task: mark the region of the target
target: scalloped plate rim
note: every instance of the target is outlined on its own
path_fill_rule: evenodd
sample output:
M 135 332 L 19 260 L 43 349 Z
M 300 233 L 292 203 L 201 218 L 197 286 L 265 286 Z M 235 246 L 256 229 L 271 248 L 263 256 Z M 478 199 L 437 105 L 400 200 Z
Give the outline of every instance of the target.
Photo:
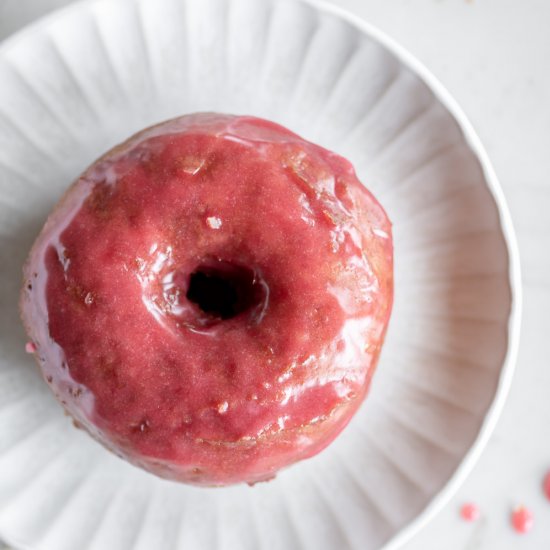
M 317 10 L 334 16 L 350 24 L 363 34 L 380 44 L 401 63 L 421 79 L 433 93 L 435 97 L 452 116 L 458 125 L 467 144 L 479 162 L 488 188 L 497 208 L 501 229 L 508 253 L 508 278 L 511 296 L 511 307 L 508 319 L 508 340 L 506 354 L 503 361 L 494 398 L 487 411 L 477 437 L 446 484 L 431 500 L 420 514 L 385 543 L 381 550 L 396 550 L 409 541 L 441 511 L 463 484 L 479 459 L 496 426 L 512 384 L 519 348 L 523 302 L 521 276 L 520 254 L 512 219 L 503 190 L 487 153 L 473 126 L 452 94 L 426 66 L 395 39 L 364 19 L 339 6 L 335 6 L 327 0 L 285 0 L 307 5 Z M 74 3 L 58 9 L 37 19 L 0 43 L 0 56 L 40 29 L 45 29 L 71 12 L 81 10 L 89 5 L 105 3 L 109 0 L 79 0 Z M 30 546 L 19 543 L 12 537 L 6 537 L 0 534 L 6 543 L 20 550 L 35 550 Z M 115 0 L 129 2 L 138 0 Z

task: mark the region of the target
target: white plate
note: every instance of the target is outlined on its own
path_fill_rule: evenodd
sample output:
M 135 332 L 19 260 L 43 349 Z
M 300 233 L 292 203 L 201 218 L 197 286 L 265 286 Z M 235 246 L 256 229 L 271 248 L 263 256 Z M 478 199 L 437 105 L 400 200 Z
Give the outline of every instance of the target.
M 510 221 L 499 186 L 477 137 L 448 93 L 416 60 L 370 26 L 321 3 L 284 0 L 104 0 L 77 4 L 21 32 L 0 48 L 0 536 L 21 548 L 48 550 L 303 549 L 329 550 L 397 548 L 447 501 L 476 461 L 496 421 L 511 380 L 519 333 L 520 297 L 518 257 Z M 46 215 L 68 184 L 99 154 L 142 127 L 179 114 L 205 110 L 253 114 L 272 119 L 351 159 L 361 178 L 384 204 L 395 225 L 396 288 L 395 307 L 387 341 L 369 399 L 336 443 L 315 458 L 290 468 L 271 483 L 212 490 L 198 489 L 162 481 L 119 460 L 72 426 L 43 383 L 31 358 L 23 353 L 25 339 L 16 308 L 23 260 Z

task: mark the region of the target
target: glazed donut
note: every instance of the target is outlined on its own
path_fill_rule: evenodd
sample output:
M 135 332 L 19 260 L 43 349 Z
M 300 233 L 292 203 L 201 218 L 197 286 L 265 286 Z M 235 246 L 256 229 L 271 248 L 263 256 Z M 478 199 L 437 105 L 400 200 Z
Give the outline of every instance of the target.
M 71 186 L 48 219 L 25 264 L 21 305 L 22 317 L 45 379 L 70 415 L 97 440 L 126 460 L 164 478 L 200 485 L 224 485 L 270 479 L 285 466 L 318 453 L 340 433 L 364 399 L 379 355 L 391 311 L 393 288 L 391 223 L 380 205 L 358 180 L 351 163 L 271 122 L 255 118 L 203 113 L 181 117 L 145 130 L 100 158 Z

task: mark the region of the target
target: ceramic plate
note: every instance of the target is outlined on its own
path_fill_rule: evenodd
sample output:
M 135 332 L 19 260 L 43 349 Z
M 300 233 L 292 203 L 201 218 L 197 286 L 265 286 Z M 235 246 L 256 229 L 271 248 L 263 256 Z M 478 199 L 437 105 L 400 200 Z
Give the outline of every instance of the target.
M 329 550 L 397 548 L 434 514 L 452 494 L 475 462 L 493 427 L 509 385 L 518 338 L 520 292 L 517 252 L 501 190 L 473 131 L 451 98 L 420 64 L 374 28 L 315 1 L 267 0 L 100 0 L 75 5 L 19 33 L 0 48 L 0 536 L 19 548 L 38 550 L 139 550 L 154 549 L 249 550 L 304 549 Z M 266 116 L 351 159 L 360 177 L 386 208 L 395 226 L 395 310 L 371 395 L 345 432 L 322 455 L 288 469 L 270 483 L 221 489 L 197 489 L 160 480 L 119 460 L 71 425 L 41 379 L 32 358 L 24 354 L 25 337 L 18 318 L 17 305 L 22 263 L 50 208 L 74 178 L 101 153 L 143 127 L 179 114 L 205 110 Z

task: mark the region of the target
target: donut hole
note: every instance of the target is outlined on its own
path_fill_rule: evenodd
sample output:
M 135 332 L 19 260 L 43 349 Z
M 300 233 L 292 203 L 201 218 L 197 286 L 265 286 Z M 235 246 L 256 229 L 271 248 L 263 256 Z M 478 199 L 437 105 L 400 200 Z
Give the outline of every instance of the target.
M 251 313 L 256 318 L 263 312 L 267 297 L 267 287 L 262 279 L 251 269 L 228 262 L 218 262 L 214 265 L 202 265 L 192 272 L 189 279 L 188 290 L 186 296 L 188 300 L 196 305 L 202 312 L 212 319 L 221 320 L 228 320 L 246 313 Z

